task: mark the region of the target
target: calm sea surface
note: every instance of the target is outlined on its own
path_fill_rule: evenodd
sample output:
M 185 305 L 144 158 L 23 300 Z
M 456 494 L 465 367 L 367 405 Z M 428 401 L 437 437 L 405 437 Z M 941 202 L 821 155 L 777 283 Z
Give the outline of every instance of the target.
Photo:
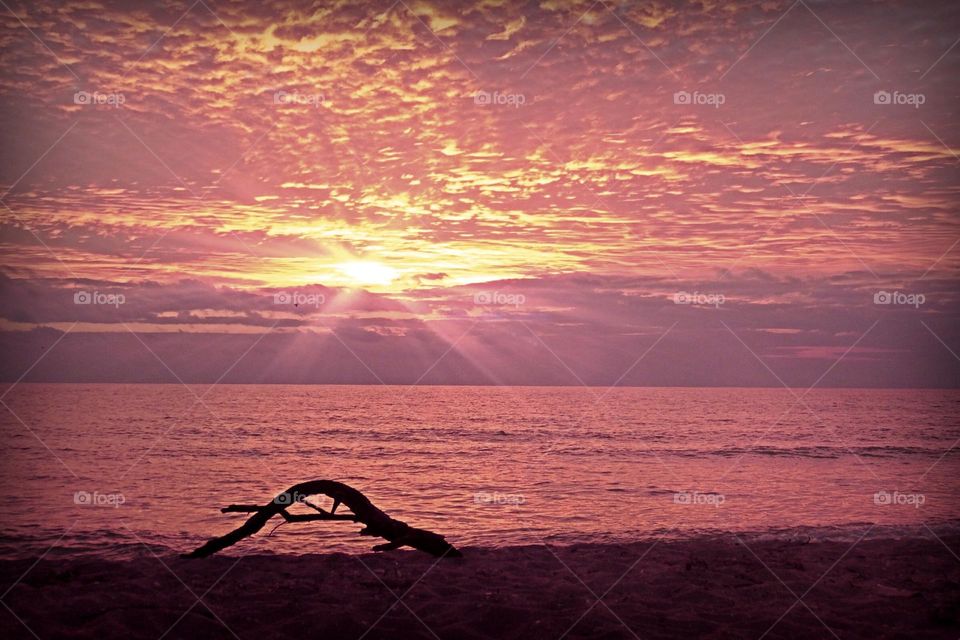
M 868 522 L 916 533 L 960 522 L 960 446 L 960 392 L 925 390 L 814 390 L 805 396 L 782 389 L 655 389 L 333 386 L 240 386 L 18 384 L 5 396 L 0 421 L 2 441 L 0 555 L 38 554 L 59 540 L 52 553 L 126 554 L 148 545 L 162 551 L 184 551 L 241 523 L 244 515 L 218 513 L 229 503 L 263 503 L 288 486 L 308 479 L 336 479 L 358 487 L 391 516 L 443 533 L 458 546 L 628 540 L 661 535 L 682 536 L 721 531 L 802 535 L 807 531 L 863 531 Z M 232 551 L 292 553 L 367 550 L 372 542 L 356 535 L 358 524 L 334 523 L 287 524 L 235 547 Z

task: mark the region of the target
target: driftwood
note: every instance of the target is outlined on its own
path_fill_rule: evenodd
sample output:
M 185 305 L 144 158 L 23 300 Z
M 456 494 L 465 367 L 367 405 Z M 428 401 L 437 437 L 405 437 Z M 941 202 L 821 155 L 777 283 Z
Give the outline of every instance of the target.
M 280 515 L 287 522 L 329 521 L 333 520 L 363 523 L 365 527 L 360 531 L 360 535 L 385 538 L 388 542 L 374 546 L 373 551 L 386 551 L 408 546 L 431 554 L 438 557 L 462 557 L 461 553 L 437 533 L 412 527 L 391 517 L 373 505 L 363 493 L 343 483 L 327 480 L 315 480 L 294 485 L 264 505 L 230 505 L 221 509 L 223 513 L 237 512 L 254 513 L 244 524 L 231 532 L 211 540 L 183 557 L 192 558 L 207 557 L 260 531 L 274 515 Z M 307 496 L 323 494 L 333 498 L 333 504 L 329 512 L 308 501 Z M 318 513 L 304 514 L 290 514 L 286 508 L 299 503 L 313 509 Z M 341 504 L 348 508 L 352 513 L 335 513 Z

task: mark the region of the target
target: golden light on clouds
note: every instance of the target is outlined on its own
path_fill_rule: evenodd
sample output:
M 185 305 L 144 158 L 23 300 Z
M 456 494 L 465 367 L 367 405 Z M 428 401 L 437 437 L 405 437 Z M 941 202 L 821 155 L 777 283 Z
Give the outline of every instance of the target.
M 227 332 L 274 330 L 325 330 L 318 317 L 357 324 L 359 335 L 403 337 L 422 347 L 423 333 L 458 340 L 462 318 L 520 317 L 588 354 L 597 335 L 644 336 L 675 308 L 644 308 L 679 291 L 722 290 L 747 323 L 763 324 L 764 334 L 828 343 L 849 332 L 871 289 L 943 288 L 942 305 L 956 301 L 948 289 L 958 270 L 960 133 L 954 111 L 960 49 L 950 47 L 960 11 L 947 7 L 796 5 L 790 2 L 652 3 L 538 2 L 332 2 L 315 7 L 282 0 L 133 8 L 95 0 L 84 3 L 13 3 L 0 25 L 5 44 L 4 137 L 2 246 L 6 278 L 18 286 L 68 290 L 85 285 L 128 292 L 127 324 L 170 332 L 203 325 Z M 1 320 L 19 329 L 74 321 L 70 312 L 27 289 Z M 325 296 L 326 305 L 276 309 L 269 301 L 273 292 L 295 288 Z M 828 306 L 838 313 L 818 328 L 795 327 Z M 514 300 L 522 289 L 525 305 L 474 304 L 474 293 L 491 293 L 490 300 Z M 500 345 L 503 336 L 485 335 L 483 346 Z M 86 308 L 82 328 L 98 319 Z M 923 24 L 909 34 L 900 25 Z

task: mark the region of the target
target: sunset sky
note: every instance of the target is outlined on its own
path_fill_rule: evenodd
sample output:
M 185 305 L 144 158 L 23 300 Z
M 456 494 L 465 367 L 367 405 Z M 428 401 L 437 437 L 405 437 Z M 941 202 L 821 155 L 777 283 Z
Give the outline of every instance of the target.
M 957 386 L 960 382 L 957 276 L 960 190 L 960 5 L 949 3 L 503 1 L 261 2 L 6 2 L 0 10 L 2 59 L 0 345 L 4 380 L 46 381 L 431 383 L 621 385 Z

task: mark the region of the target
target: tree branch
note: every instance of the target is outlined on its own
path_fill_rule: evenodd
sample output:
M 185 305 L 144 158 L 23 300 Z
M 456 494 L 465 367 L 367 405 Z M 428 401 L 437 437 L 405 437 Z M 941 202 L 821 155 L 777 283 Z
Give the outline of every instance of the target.
M 407 546 L 429 553 L 437 557 L 462 557 L 461 553 L 446 541 L 442 535 L 426 530 L 415 528 L 391 517 L 373 505 L 363 493 L 345 484 L 327 480 L 316 480 L 298 484 L 279 494 L 270 502 L 261 506 L 233 504 L 221 509 L 223 513 L 252 513 L 245 523 L 236 529 L 222 536 L 212 539 L 184 557 L 191 558 L 207 557 L 260 531 L 273 516 L 280 515 L 286 522 L 343 521 L 357 522 L 366 525 L 359 534 L 384 538 L 388 542 L 372 547 L 376 551 L 386 551 Z M 330 513 L 305 499 L 309 496 L 322 494 L 333 498 L 333 506 Z M 316 514 L 292 514 L 287 511 L 289 505 L 301 503 L 315 510 Z M 336 515 L 336 509 L 341 503 L 353 513 Z

